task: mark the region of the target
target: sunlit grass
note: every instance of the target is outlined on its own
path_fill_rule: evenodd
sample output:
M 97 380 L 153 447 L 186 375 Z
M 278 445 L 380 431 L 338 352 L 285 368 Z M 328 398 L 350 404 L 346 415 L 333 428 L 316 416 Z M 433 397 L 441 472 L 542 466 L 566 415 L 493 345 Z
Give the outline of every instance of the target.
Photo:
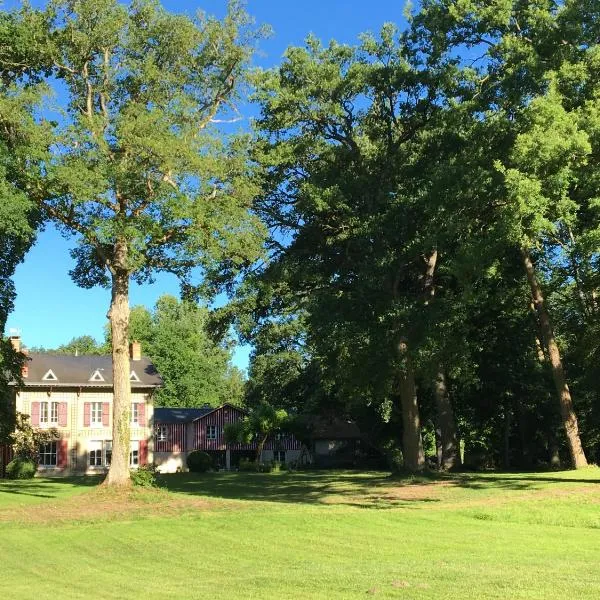
M 113 499 L 120 509 L 110 514 L 111 493 L 79 486 L 81 482 L 53 483 L 0 482 L 0 532 L 3 568 L 0 590 L 5 598 L 147 598 L 359 598 L 372 595 L 384 598 L 600 598 L 600 523 L 600 469 L 577 472 L 526 474 L 473 474 L 439 478 L 396 479 L 382 473 L 209 474 L 204 476 L 178 475 L 162 478 L 168 490 Z M 61 521 L 52 522 L 51 510 L 41 523 L 7 519 L 7 513 L 19 508 L 42 513 L 46 507 L 56 509 Z M 80 506 L 103 502 L 98 512 Z M 15 493 L 20 488 L 36 496 Z

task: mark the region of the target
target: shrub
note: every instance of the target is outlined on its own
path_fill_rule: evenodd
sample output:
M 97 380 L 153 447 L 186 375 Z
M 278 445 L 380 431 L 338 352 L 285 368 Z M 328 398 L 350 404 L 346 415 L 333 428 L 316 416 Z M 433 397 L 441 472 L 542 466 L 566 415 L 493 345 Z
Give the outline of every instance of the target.
M 134 486 L 148 488 L 157 487 L 156 475 L 157 471 L 155 465 L 142 465 L 138 469 L 130 471 L 130 477 Z
M 258 472 L 263 473 L 269 473 L 273 470 L 273 466 L 271 462 L 265 462 L 263 463 L 259 463 L 257 468 Z
M 257 470 L 257 466 L 256 462 L 249 459 L 243 458 L 241 458 L 239 464 L 239 471 L 252 472 L 252 471 L 256 472 Z
M 197 450 L 191 452 L 188 456 L 186 461 L 188 469 L 192 472 L 197 473 L 202 473 L 208 471 L 213 465 L 213 461 L 210 455 L 205 452 Z
M 7 465 L 6 470 L 7 476 L 11 479 L 30 479 L 34 477 L 37 470 L 37 464 L 33 461 L 29 459 L 18 457 L 16 457 Z

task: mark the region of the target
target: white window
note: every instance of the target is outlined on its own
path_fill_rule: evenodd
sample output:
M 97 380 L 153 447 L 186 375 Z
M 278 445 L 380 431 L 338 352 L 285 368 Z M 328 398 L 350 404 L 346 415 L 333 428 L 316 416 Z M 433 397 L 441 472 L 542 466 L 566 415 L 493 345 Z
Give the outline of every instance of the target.
M 130 467 L 137 467 L 139 464 L 139 443 L 140 442 L 136 441 L 131 442 L 131 447 L 129 459 Z
M 51 402 L 50 405 L 50 423 L 55 424 L 59 423 L 58 422 L 58 402 Z
M 48 422 L 48 403 L 46 402 L 41 402 L 40 405 L 40 424 L 47 424 Z
M 135 425 L 139 424 L 139 410 L 138 403 L 132 403 L 131 408 L 131 423 Z
M 209 439 L 216 439 L 217 437 L 217 429 L 215 425 L 207 425 L 206 428 L 206 438 Z
M 57 442 L 48 442 L 50 443 L 41 444 L 39 450 L 39 465 L 46 467 L 57 466 Z
M 91 405 L 91 425 L 102 425 L 102 402 L 92 402 Z
M 140 382 L 140 380 L 138 376 L 133 369 L 130 374 L 130 381 L 133 382 Z
M 58 402 L 40 402 L 40 424 L 58 424 Z
M 273 453 L 273 458 L 274 462 L 278 462 L 285 463 L 285 451 L 281 451 L 275 450 Z
M 158 442 L 166 442 L 168 439 L 168 427 L 165 425 L 159 425 L 161 426 L 157 426 L 156 433 L 156 438 Z
M 88 443 L 89 463 L 89 467 L 103 467 L 103 445 L 102 441 L 91 441 Z

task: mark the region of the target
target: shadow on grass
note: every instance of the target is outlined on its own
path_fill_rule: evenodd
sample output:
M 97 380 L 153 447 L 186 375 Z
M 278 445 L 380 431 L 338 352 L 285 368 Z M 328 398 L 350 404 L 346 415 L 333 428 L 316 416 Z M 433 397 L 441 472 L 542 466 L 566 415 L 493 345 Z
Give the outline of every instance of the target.
M 516 473 L 494 474 L 461 473 L 451 474 L 428 473 L 415 476 L 402 476 L 379 473 L 362 473 L 350 471 L 310 471 L 304 472 L 269 474 L 225 472 L 200 474 L 185 473 L 160 476 L 160 483 L 170 491 L 177 493 L 236 500 L 313 504 L 337 504 L 372 509 L 386 509 L 404 507 L 415 507 L 419 504 L 440 502 L 441 498 L 436 497 L 440 487 L 453 487 L 479 491 L 491 490 L 506 491 L 533 491 L 547 486 L 551 483 L 600 483 L 599 478 L 579 478 Z
M 73 487 L 93 487 L 97 485 L 101 482 L 101 478 L 93 476 L 89 477 L 76 477 L 45 479 L 17 480 L 0 479 L 0 499 L 3 494 L 10 494 L 28 496 L 44 499 L 50 499 L 59 497 L 64 495 L 64 490 L 60 489 L 66 484 L 69 484 Z

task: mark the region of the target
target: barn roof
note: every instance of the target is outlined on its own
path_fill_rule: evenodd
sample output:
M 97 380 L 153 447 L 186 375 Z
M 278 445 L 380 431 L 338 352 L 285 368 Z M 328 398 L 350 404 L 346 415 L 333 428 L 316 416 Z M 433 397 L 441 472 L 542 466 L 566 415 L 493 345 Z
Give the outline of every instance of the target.
M 113 383 L 112 372 L 112 357 L 104 355 L 89 355 L 77 356 L 62 354 L 36 353 L 30 353 L 25 364 L 26 372 L 23 377 L 24 387 L 112 387 Z M 139 360 L 132 360 L 130 364 L 131 372 L 131 388 L 159 387 L 162 381 L 155 367 L 148 358 L 143 357 Z
M 213 412 L 214 408 L 212 407 L 205 407 L 201 408 L 154 408 L 154 419 L 155 423 L 162 423 L 166 424 L 177 423 L 189 423 L 200 417 Z

